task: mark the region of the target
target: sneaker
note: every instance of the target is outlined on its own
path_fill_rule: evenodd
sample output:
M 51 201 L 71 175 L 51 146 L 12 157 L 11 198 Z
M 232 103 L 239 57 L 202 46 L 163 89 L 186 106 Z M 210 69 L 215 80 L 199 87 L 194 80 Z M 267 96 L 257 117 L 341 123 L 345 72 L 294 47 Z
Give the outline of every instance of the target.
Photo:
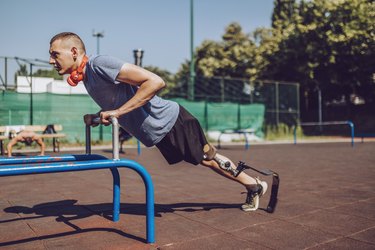
M 264 181 L 260 181 L 257 177 L 256 179 L 257 183 L 255 189 L 253 185 L 251 188 L 248 188 L 248 191 L 245 203 L 241 207 L 242 210 L 247 212 L 250 211 L 254 211 L 258 209 L 259 205 L 259 198 L 266 193 L 268 186 L 268 184 Z

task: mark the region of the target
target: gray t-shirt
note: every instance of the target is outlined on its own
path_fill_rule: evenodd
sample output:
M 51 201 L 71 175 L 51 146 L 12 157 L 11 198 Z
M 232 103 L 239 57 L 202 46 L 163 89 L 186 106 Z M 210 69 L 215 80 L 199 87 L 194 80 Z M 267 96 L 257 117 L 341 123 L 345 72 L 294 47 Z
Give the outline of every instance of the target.
M 125 62 L 113 57 L 99 55 L 101 56 L 91 56 L 86 65 L 84 84 L 89 94 L 98 105 L 105 111 L 116 109 L 120 107 L 130 99 L 132 98 L 137 90 L 137 87 L 116 81 L 116 78 Z M 131 112 L 121 116 L 119 120 L 120 125 L 126 130 L 141 141 L 144 145 L 149 147 L 154 145 L 161 141 L 164 137 L 172 128 L 176 122 L 179 111 L 179 107 L 177 103 L 163 99 L 155 95 L 147 104 Z

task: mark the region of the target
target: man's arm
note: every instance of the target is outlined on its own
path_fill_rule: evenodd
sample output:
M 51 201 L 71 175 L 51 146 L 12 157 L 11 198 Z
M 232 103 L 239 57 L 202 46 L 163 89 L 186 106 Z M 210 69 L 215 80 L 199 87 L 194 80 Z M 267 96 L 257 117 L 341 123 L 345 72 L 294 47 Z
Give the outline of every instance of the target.
M 122 67 L 116 79 L 118 81 L 124 83 L 133 85 L 138 87 L 136 94 L 128 101 L 118 109 L 104 112 L 100 112 L 101 120 L 104 124 L 109 124 L 108 117 L 113 116 L 117 118 L 138 108 L 142 106 L 148 102 L 151 98 L 155 96 L 158 91 L 165 87 L 165 83 L 162 78 L 155 74 L 147 70 L 133 64 L 125 63 Z

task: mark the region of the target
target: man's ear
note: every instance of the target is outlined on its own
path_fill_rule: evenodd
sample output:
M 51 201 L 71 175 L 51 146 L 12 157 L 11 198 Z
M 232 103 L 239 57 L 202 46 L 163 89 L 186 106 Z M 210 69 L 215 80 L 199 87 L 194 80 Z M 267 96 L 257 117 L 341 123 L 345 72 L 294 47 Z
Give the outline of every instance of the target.
M 78 49 L 76 47 L 72 47 L 71 50 L 74 61 L 78 58 Z

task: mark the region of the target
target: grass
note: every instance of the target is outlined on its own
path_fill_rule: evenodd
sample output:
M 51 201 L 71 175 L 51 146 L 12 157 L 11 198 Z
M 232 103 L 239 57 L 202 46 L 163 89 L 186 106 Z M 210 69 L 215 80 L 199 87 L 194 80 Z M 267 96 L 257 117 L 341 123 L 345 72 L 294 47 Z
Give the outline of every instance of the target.
M 290 127 L 284 124 L 278 124 L 280 125 L 276 126 L 269 125 L 265 127 L 265 138 L 263 138 L 267 141 L 284 140 L 289 139 L 287 140 L 292 140 L 294 137 L 294 127 Z M 298 138 L 304 137 L 302 130 L 300 126 L 298 126 L 296 130 L 296 134 Z

